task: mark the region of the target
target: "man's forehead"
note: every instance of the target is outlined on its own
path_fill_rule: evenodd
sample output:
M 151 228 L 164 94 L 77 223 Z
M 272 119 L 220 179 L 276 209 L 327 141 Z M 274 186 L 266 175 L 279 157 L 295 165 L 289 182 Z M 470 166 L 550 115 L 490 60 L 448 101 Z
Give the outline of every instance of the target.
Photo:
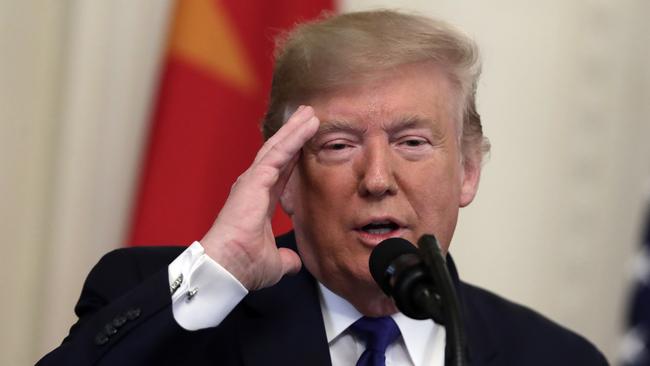
M 358 130 L 362 128 L 378 127 L 385 130 L 412 128 L 422 128 L 435 129 L 434 133 L 448 131 L 448 124 L 455 124 L 450 108 L 453 103 L 454 94 L 446 74 L 429 64 L 411 64 L 377 73 L 375 77 L 334 90 L 329 90 L 311 98 L 309 102 L 315 108 L 317 117 L 321 120 L 320 133 L 335 130 Z
M 319 135 L 336 132 L 364 133 L 372 128 L 377 128 L 383 130 L 390 135 L 401 131 L 413 129 L 426 129 L 431 131 L 435 135 L 441 134 L 444 130 L 439 121 L 426 116 L 414 114 L 405 114 L 383 119 L 374 119 L 368 120 L 364 118 L 360 119 L 333 116 L 329 118 L 322 119 L 317 135 Z
M 321 121 L 326 121 L 337 124 L 357 124 L 361 122 L 375 122 L 384 125 L 389 125 L 409 123 L 414 123 L 415 121 L 431 119 L 430 113 L 435 115 L 437 111 L 432 110 L 434 102 L 429 100 L 425 103 L 417 100 L 404 97 L 394 97 L 400 92 L 396 90 L 394 94 L 389 93 L 385 90 L 379 92 L 366 85 L 364 88 L 354 88 L 343 90 L 315 99 L 313 105 Z

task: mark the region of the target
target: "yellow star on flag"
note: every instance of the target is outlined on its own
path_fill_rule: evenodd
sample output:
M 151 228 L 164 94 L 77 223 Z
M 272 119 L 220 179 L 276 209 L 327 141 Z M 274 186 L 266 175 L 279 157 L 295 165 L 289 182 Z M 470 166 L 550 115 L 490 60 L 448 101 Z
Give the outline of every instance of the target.
M 201 68 L 228 82 L 243 93 L 248 94 L 252 93 L 258 85 L 251 62 L 248 58 L 237 33 L 236 28 L 226 14 L 226 12 L 220 2 L 215 0 L 179 0 L 175 19 L 170 37 L 169 49 L 172 54 Z

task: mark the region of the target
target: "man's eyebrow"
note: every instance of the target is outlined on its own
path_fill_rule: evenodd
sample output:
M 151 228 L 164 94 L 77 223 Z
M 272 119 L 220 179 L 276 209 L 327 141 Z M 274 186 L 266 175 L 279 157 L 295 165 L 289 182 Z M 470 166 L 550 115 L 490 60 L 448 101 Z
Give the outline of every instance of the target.
M 359 133 L 363 133 L 365 129 L 362 129 L 350 122 L 345 120 L 338 119 L 334 120 L 328 120 L 322 121 L 316 135 L 320 135 L 335 132 L 346 132 L 358 134 Z
M 440 137 L 444 135 L 439 123 L 429 118 L 416 115 L 407 115 L 386 123 L 385 123 L 384 127 L 387 133 L 392 135 L 404 130 L 413 129 L 426 129 L 432 132 L 434 138 Z M 344 119 L 332 119 L 322 121 L 316 136 L 322 135 L 335 132 L 340 132 L 349 133 L 357 135 L 362 135 L 366 130 L 365 126 L 364 128 Z
M 434 137 L 442 136 L 443 132 L 440 127 L 440 124 L 433 120 L 428 118 L 424 118 L 416 115 L 408 115 L 388 123 L 386 129 L 391 135 L 400 131 L 410 129 L 425 128 L 431 131 Z

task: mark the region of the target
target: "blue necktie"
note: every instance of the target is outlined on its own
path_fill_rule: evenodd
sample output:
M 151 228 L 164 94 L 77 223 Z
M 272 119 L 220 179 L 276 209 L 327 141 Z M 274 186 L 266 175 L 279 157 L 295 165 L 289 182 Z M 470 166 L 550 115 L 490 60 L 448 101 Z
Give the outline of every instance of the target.
M 355 322 L 350 328 L 355 335 L 366 342 L 366 348 L 357 362 L 356 366 L 385 366 L 385 352 L 388 346 L 396 340 L 400 334 L 399 328 L 392 318 L 387 316 L 385 317 L 373 318 L 364 316 Z

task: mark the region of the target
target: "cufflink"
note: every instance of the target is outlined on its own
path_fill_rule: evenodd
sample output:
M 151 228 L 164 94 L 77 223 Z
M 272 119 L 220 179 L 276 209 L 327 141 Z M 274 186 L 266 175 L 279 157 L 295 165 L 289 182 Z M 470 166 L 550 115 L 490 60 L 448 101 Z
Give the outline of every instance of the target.
M 190 290 L 186 293 L 187 299 L 187 301 L 190 301 L 198 292 L 198 288 L 194 287 L 196 288 L 194 288 Z
M 182 273 L 171 283 L 170 287 L 170 291 L 172 295 L 176 292 L 182 283 L 183 281 L 183 275 Z

